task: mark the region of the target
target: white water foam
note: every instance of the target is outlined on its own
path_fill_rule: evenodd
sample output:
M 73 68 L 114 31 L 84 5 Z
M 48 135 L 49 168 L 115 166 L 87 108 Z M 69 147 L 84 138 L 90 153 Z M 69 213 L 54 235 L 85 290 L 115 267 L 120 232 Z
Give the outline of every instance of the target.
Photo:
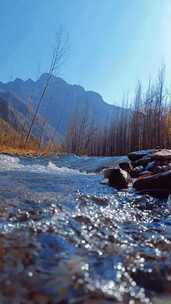
M 25 165 L 21 163 L 19 158 L 17 157 L 16 157 L 5 155 L 0 154 L 0 171 L 20 171 L 25 172 L 42 173 L 57 174 L 76 175 L 87 175 L 87 173 L 86 172 L 82 172 L 77 169 L 74 169 L 66 167 L 60 167 L 56 166 L 53 162 L 49 161 L 47 165 L 36 164 L 26 165 Z
M 70 174 L 87 174 L 86 172 L 82 172 L 77 169 L 67 168 L 69 167 L 57 167 L 54 163 L 50 161 L 48 164 L 47 169 L 51 171 L 55 171 L 59 173 Z
M 9 155 L 4 155 L 0 154 L 0 168 L 1 172 L 3 170 L 10 170 L 11 168 L 15 169 L 18 168 L 20 162 L 19 158 L 15 157 L 7 156 Z

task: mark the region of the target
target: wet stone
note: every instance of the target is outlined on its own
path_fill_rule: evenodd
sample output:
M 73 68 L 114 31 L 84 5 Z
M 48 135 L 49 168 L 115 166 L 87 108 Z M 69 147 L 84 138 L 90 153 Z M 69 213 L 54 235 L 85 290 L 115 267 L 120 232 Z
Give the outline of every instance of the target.
M 137 178 L 141 173 L 142 171 L 143 173 L 144 167 L 143 166 L 139 166 L 137 167 L 136 167 L 132 170 L 130 174 L 132 178 Z
M 132 273 L 132 277 L 138 285 L 148 290 L 156 292 L 156 293 L 160 293 L 164 292 L 165 288 L 164 281 L 165 281 L 161 272 L 154 271 L 148 272 L 140 270 L 136 270 L 138 271 Z
M 167 192 L 168 190 L 171 194 L 171 170 L 168 171 L 163 173 L 156 174 L 152 176 L 148 177 L 140 178 L 135 181 L 133 185 L 133 187 L 137 190 L 154 190 L 156 189 L 157 191 L 162 190 Z
M 123 170 L 124 170 L 129 173 L 131 172 L 133 168 L 132 169 L 132 165 L 128 162 L 121 162 L 123 163 L 119 163 L 119 167 Z
M 129 174 L 125 171 L 119 168 L 108 168 L 110 169 L 106 169 L 102 172 L 104 172 L 104 177 L 107 178 L 108 178 L 109 184 L 111 186 L 115 188 L 122 189 L 127 188 L 130 182 L 130 178 Z
M 155 160 L 164 161 L 171 161 L 171 150 L 164 149 L 160 151 L 158 151 L 152 154 L 151 158 Z
M 150 149 L 148 150 L 143 150 L 132 152 L 128 154 L 128 158 L 132 161 L 137 161 L 143 158 L 144 157 L 145 157 L 152 154 L 153 153 L 157 151 L 154 149 Z
M 136 167 L 141 166 L 146 167 L 151 161 L 151 157 L 149 157 L 148 155 L 144 157 L 134 162 L 133 161 L 133 166 Z

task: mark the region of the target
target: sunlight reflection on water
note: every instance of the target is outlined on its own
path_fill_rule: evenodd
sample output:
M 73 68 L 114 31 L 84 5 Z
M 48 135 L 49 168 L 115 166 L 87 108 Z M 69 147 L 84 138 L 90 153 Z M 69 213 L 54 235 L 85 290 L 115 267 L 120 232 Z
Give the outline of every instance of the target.
M 115 162 L 115 158 L 102 158 L 100 163 L 100 158 L 77 158 L 73 156 L 48 159 L 34 159 L 18 158 L 0 155 L 0 244 L 0 284 L 0 303 L 15 303 L 11 301 L 27 303 L 111 303 L 160 303 L 160 297 L 168 297 L 171 291 L 171 227 L 170 200 L 160 201 L 147 196 L 135 195 L 131 190 L 127 192 L 119 192 L 105 185 L 99 184 L 103 177 L 99 174 L 91 173 L 104 166 Z

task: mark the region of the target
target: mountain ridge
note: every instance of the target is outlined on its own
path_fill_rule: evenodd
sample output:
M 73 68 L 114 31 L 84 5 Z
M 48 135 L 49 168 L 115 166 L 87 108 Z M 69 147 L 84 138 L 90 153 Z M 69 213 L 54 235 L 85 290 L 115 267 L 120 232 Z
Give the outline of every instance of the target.
M 82 90 L 86 93 L 92 93 L 98 95 L 103 101 L 105 103 L 111 106 L 113 106 L 120 107 L 112 104 L 111 104 L 104 100 L 103 96 L 99 93 L 91 89 L 85 89 L 85 87 L 81 85 L 75 84 L 77 83 L 71 84 L 70 82 L 66 81 L 61 77 L 55 76 L 53 75 L 51 80 L 56 79 L 59 81 L 63 82 L 63 83 L 78 89 Z M 27 83 L 35 83 L 41 80 L 46 80 L 49 74 L 47 73 L 43 73 L 39 76 L 37 80 L 33 80 L 32 78 L 27 78 L 29 79 L 24 80 L 21 78 L 17 77 L 12 81 L 4 81 L 6 82 L 0 81 L 0 85 L 11 85 L 9 84 L 18 82 Z
M 50 124 L 54 128 L 60 133 L 64 135 L 69 124 L 70 119 L 73 112 L 77 113 L 79 108 L 80 112 L 83 111 L 89 112 L 92 117 L 92 119 L 98 127 L 102 127 L 109 121 L 113 118 L 113 119 L 117 120 L 120 113 L 121 113 L 122 109 L 121 107 L 107 103 L 100 94 L 94 91 L 87 90 L 83 87 L 79 85 L 74 84 L 70 84 L 61 78 L 60 77 L 52 76 L 47 90 L 40 108 L 40 113 Z M 41 95 L 42 91 L 49 76 L 49 73 L 44 73 L 35 81 L 31 79 L 23 80 L 17 77 L 14 81 L 6 82 L 7 83 L 0 82 L 0 90 L 10 91 L 13 94 L 18 97 L 26 104 L 30 99 L 34 106 L 37 104 Z

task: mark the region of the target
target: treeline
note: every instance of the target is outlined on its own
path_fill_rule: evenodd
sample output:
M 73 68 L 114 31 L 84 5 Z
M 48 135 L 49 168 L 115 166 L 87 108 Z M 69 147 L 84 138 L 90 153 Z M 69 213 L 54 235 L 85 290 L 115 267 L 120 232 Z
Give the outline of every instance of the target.
M 48 153 L 73 153 L 79 155 L 104 156 L 119 155 L 124 155 L 131 151 L 159 147 L 164 147 L 171 148 L 171 96 L 167 87 L 165 77 L 165 69 L 161 68 L 154 82 L 149 80 L 148 86 L 144 89 L 140 81 L 136 88 L 135 93 L 133 98 L 124 98 L 122 102 L 122 107 L 118 112 L 117 119 L 115 114 L 106 124 L 102 123 L 102 126 L 96 125 L 94 115 L 89 106 L 84 106 L 84 108 L 76 109 L 71 115 L 67 130 L 63 142 L 57 141 L 57 131 L 55 128 L 52 133 L 44 140 L 48 128 L 48 124 L 46 120 L 39 122 L 39 112 L 33 108 L 31 104 L 27 105 L 29 109 L 23 119 L 17 119 L 13 113 L 12 124 L 6 122 L 1 119 L 0 124 L 1 131 L 0 142 L 0 146 L 14 147 L 20 149 L 40 151 L 45 151 Z M 40 128 L 37 132 L 33 134 L 33 130 L 37 124 Z M 45 84 L 45 88 L 48 89 L 48 84 Z
M 23 154 L 32 154 L 34 155 L 43 154 L 47 155 L 61 152 L 61 146 L 55 141 L 50 138 L 48 141 L 42 141 L 42 136 L 36 136 L 30 135 L 29 141 L 25 144 L 25 140 L 27 132 L 17 126 L 17 127 L 12 126 L 10 122 L 5 121 L 4 119 L 0 118 L 0 131 L 1 129 L 0 138 L 0 152 Z
M 170 96 L 166 87 L 165 72 L 165 68 L 162 66 L 155 81 L 149 81 L 148 87 L 144 90 L 140 82 L 139 82 L 135 92 L 135 96 L 131 99 L 127 98 L 122 101 L 122 108 L 117 119 L 112 119 L 101 128 L 95 126 L 92 114 L 88 108 L 77 111 L 72 115 L 63 146 L 65 152 L 83 155 L 118 155 L 125 154 L 131 151 L 136 150 L 158 147 L 165 147 L 169 148 L 171 145 L 171 101 Z

